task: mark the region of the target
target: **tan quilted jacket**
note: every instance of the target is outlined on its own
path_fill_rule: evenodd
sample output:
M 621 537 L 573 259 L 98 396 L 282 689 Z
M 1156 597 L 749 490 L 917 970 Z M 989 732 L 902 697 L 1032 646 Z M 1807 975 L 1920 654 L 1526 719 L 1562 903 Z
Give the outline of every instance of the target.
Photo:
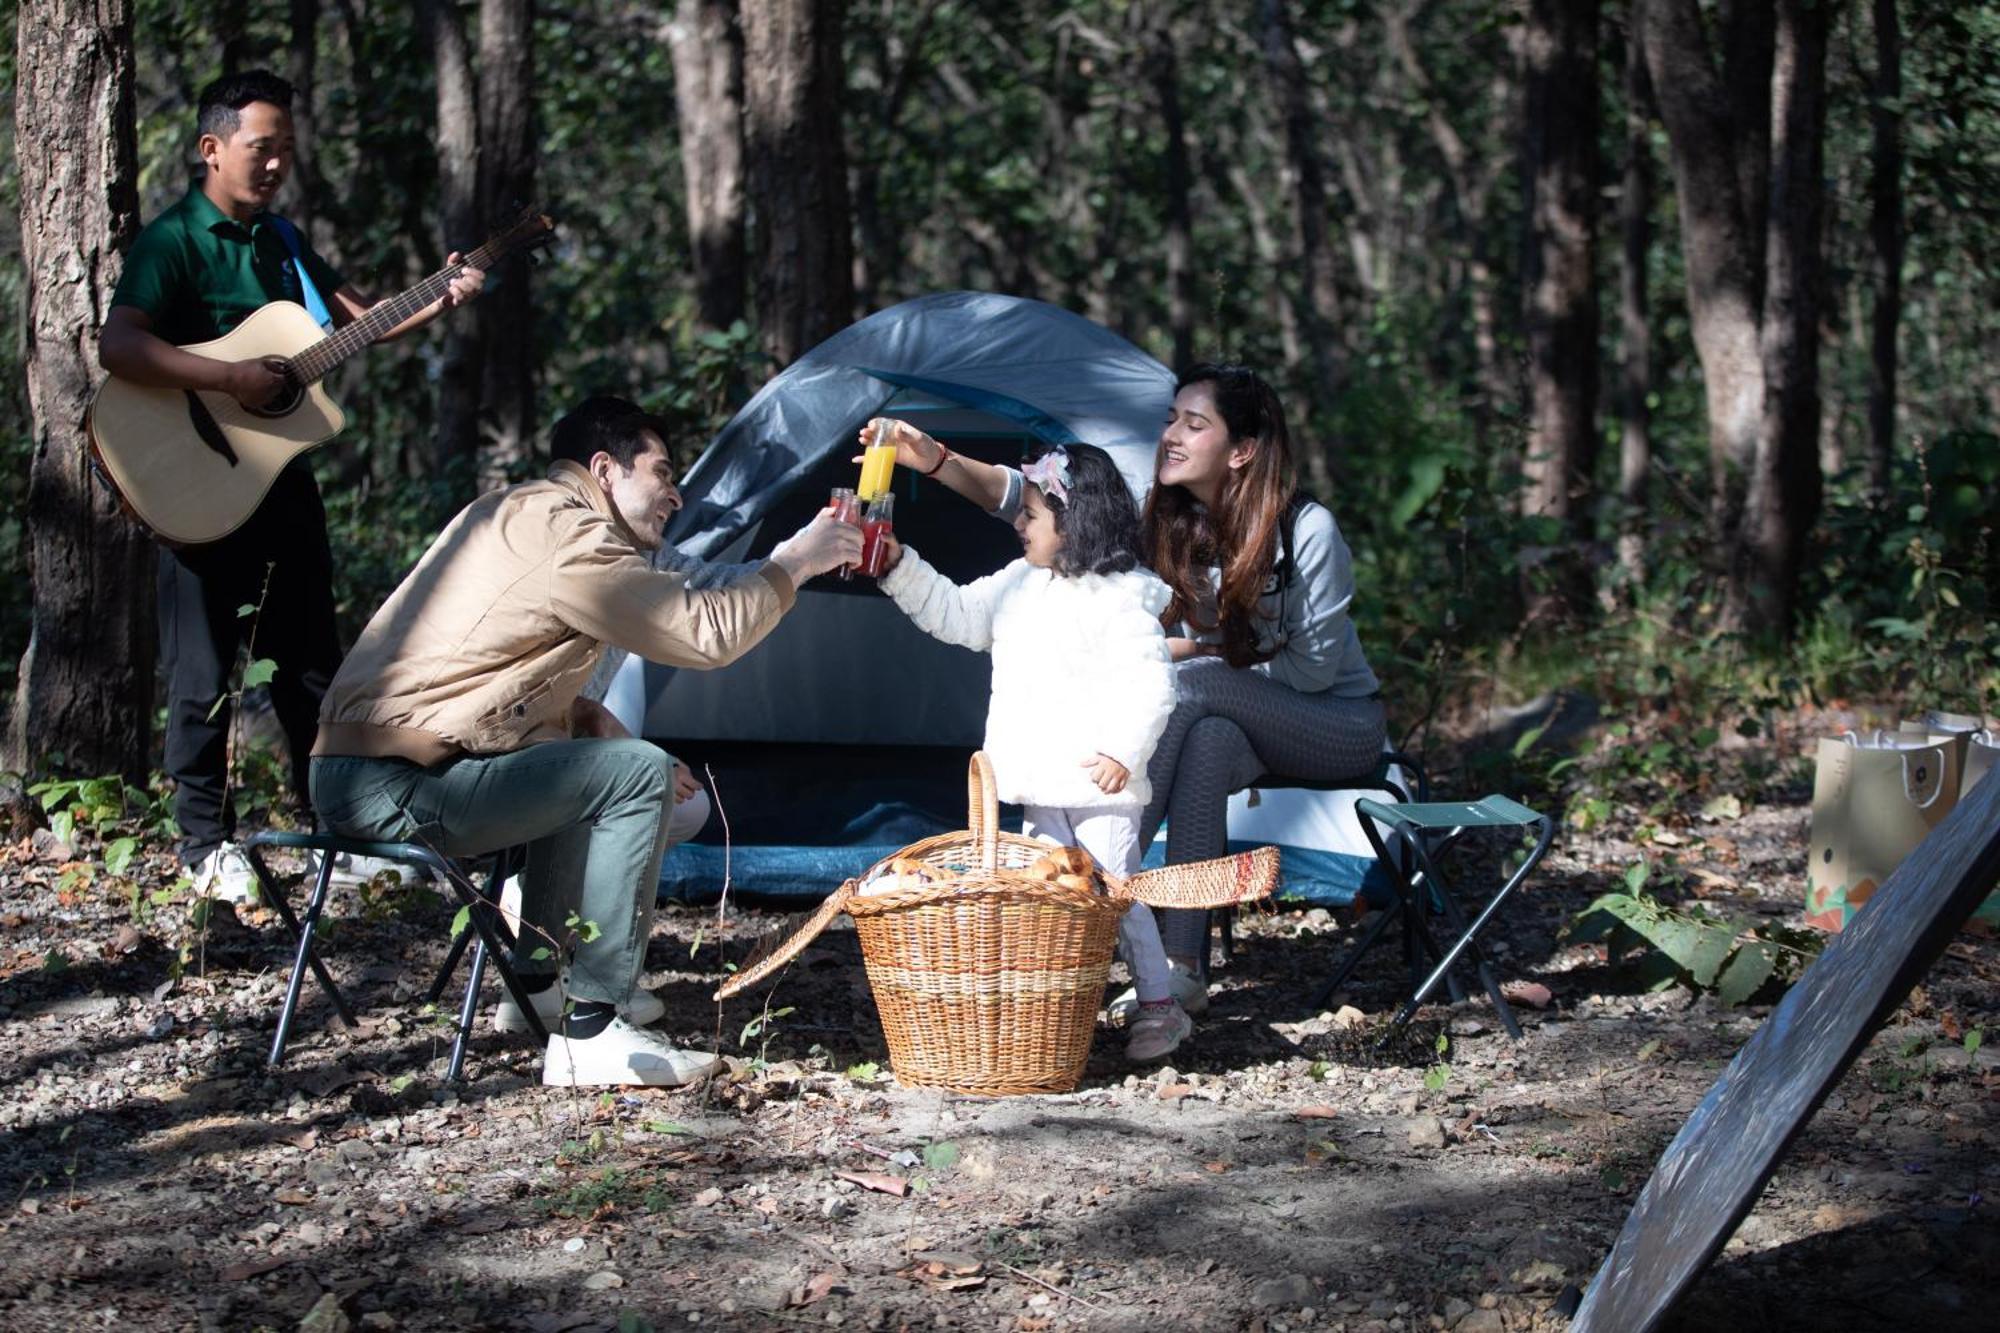
M 767 562 L 756 576 L 697 592 L 682 575 L 653 570 L 649 556 L 587 470 L 559 460 L 545 479 L 481 496 L 456 517 L 376 614 L 348 654 L 323 702 L 315 755 L 397 756 L 427 765 L 464 753 L 500 753 L 569 735 L 568 712 L 608 643 L 660 663 L 697 669 L 725 666 L 758 643 L 796 601 L 790 575 Z

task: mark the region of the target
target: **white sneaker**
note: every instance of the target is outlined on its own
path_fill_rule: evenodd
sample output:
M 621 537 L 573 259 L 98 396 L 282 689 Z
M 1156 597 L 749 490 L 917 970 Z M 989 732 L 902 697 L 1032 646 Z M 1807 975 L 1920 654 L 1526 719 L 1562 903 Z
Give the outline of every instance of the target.
M 720 1057 L 679 1050 L 656 1034 L 633 1026 L 620 1017 L 614 1017 L 602 1032 L 591 1038 L 568 1038 L 558 1032 L 550 1036 L 544 1060 L 543 1085 L 588 1087 L 633 1085 L 671 1087 L 686 1086 L 708 1078 L 724 1066 Z
M 1169 959 L 1169 994 L 1187 1015 L 1204 1013 L 1210 1004 L 1206 985 L 1194 970 L 1173 959 Z M 1138 1018 L 1139 1003 L 1135 988 L 1128 987 L 1107 1005 L 1107 1018 L 1113 1027 L 1129 1026 Z
M 399 882 L 427 882 L 430 877 L 429 869 L 379 857 L 337 853 L 334 857 L 331 882 L 343 885 L 370 883 L 385 873 L 396 876 Z M 315 881 L 319 870 L 319 852 L 308 850 L 305 854 L 305 878 L 308 883 Z
M 1162 1010 L 1139 1010 L 1139 1015 L 1132 1023 L 1124 1057 L 1130 1063 L 1148 1063 L 1159 1060 L 1172 1053 L 1193 1031 L 1193 1021 L 1177 1003 Z
M 665 1015 L 665 1005 L 654 993 L 639 988 L 618 1010 L 618 1016 L 633 1026 L 643 1028 L 659 1021 Z M 562 1018 L 566 996 L 561 986 L 553 985 L 530 996 L 535 1012 L 546 1029 L 553 1029 Z M 513 1033 L 532 1031 L 530 1024 L 511 994 L 504 992 L 491 1021 L 496 1032 Z
M 232 841 L 225 840 L 200 861 L 189 868 L 195 894 L 199 896 L 207 894 L 218 900 L 240 906 L 256 905 L 261 899 L 255 874 L 241 848 Z

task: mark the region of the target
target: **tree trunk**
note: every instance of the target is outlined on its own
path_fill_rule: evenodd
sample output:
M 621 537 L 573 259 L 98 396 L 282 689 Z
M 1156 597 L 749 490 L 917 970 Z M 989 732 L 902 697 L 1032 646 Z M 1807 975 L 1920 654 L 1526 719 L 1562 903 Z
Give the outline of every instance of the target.
M 1284 124 L 1299 263 L 1296 297 L 1318 405 L 1330 408 L 1339 392 L 1343 374 L 1338 333 L 1341 316 L 1332 246 L 1327 233 L 1328 202 L 1311 93 L 1294 38 L 1287 0 L 1262 0 L 1261 11 L 1265 60 L 1273 82 L 1273 95 Z M 1310 431 L 1299 451 L 1308 488 L 1320 496 L 1330 495 L 1333 482 L 1326 444 Z
M 328 238 L 315 228 L 315 220 L 322 198 L 315 151 L 318 145 L 316 107 L 317 42 L 319 11 L 319 0 L 290 0 L 286 76 L 295 90 L 292 113 L 296 147 L 295 164 L 286 188 L 283 213 L 322 249 Z
M 1618 545 L 1618 560 L 1628 582 L 1635 586 L 1645 578 L 1647 513 L 1651 466 L 1650 412 L 1651 374 L 1648 269 L 1653 198 L 1650 94 L 1642 37 L 1636 25 L 1628 31 L 1625 70 L 1626 143 L 1620 210 L 1622 249 L 1620 308 L 1622 350 L 1620 404 L 1621 420 L 1619 487 L 1621 527 Z
M 1870 233 L 1875 255 L 1878 283 L 1872 315 L 1869 409 L 1869 446 L 1867 472 L 1870 490 L 1879 497 L 1887 494 L 1895 442 L 1898 384 L 1898 337 L 1904 245 L 1902 213 L 1901 67 L 1901 36 L 1896 0 L 1873 0 L 1876 70 L 1871 111 L 1872 144 Z
M 533 0 L 483 0 L 480 5 L 478 115 L 480 230 L 489 230 L 533 202 L 536 163 L 533 124 Z M 504 261 L 492 284 L 475 307 L 478 313 L 483 415 L 479 456 L 479 482 L 482 490 L 505 485 L 524 469 L 536 433 L 533 342 L 534 313 L 530 302 L 529 267 L 524 256 Z
M 725 330 L 742 317 L 745 309 L 745 223 L 743 141 L 743 53 L 735 0 L 679 0 L 674 18 L 665 28 L 674 66 L 676 105 L 699 325 L 707 330 Z
M 1761 346 L 1765 389 L 1760 431 L 1743 530 L 1733 565 L 1724 623 L 1733 628 L 1790 635 L 1805 542 L 1820 505 L 1818 368 L 1824 187 L 1825 65 L 1831 6 L 1828 0 L 1777 0 L 1772 109 L 1772 175 L 1768 209 L 1767 268 Z
M 783 367 L 850 322 L 853 305 L 852 245 L 841 115 L 843 81 L 841 41 L 844 0 L 746 0 L 743 6 L 746 174 L 755 216 L 755 304 L 763 347 Z
M 1340 321 L 1340 304 L 1327 229 L 1328 204 L 1309 87 L 1293 34 L 1287 0 L 1261 0 L 1265 60 L 1274 85 L 1274 94 L 1285 123 L 1287 153 L 1298 225 L 1303 326 L 1312 359 L 1318 399 L 1328 406 L 1340 388 L 1341 368 L 1336 332 Z M 1310 480 L 1321 485 L 1326 475 L 1325 460 L 1309 449 L 1305 460 Z
M 1530 386 L 1530 430 L 1522 467 L 1524 513 L 1558 520 L 1560 552 L 1548 573 L 1554 577 L 1536 597 L 1536 610 L 1573 619 L 1587 610 L 1591 579 L 1584 547 L 1589 538 L 1598 436 L 1596 428 L 1598 319 L 1594 278 L 1597 167 L 1598 83 L 1596 0 L 1530 0 L 1526 33 L 1526 138 L 1531 242 L 1524 286 Z
M 437 110 L 436 148 L 439 183 L 439 224 L 446 249 L 469 249 L 481 242 L 478 97 L 469 44 L 463 23 L 453 0 L 424 0 L 420 15 L 427 30 L 436 78 Z M 439 368 L 437 432 L 430 462 L 434 472 L 475 463 L 479 455 L 482 354 L 479 317 L 446 317 Z
M 25 323 L 24 364 L 33 446 L 25 520 L 33 591 L 32 636 L 21 662 L 7 741 L 7 765 L 27 772 L 58 751 L 68 772 L 118 772 L 142 782 L 149 768 L 154 666 L 154 549 L 91 470 L 83 417 L 98 375 L 95 340 L 126 249 L 138 230 L 132 10 L 129 0 L 40 0 L 19 10 L 14 97 Z
M 1770 134 L 1768 125 L 1736 125 L 1704 35 L 1696 0 L 1638 0 L 1637 11 L 1654 100 L 1668 133 L 1679 214 L 1693 338 L 1703 374 L 1710 448 L 1712 550 L 1726 554 L 1734 546 L 1741 524 L 1744 490 L 1761 428 L 1764 388 L 1759 332 L 1763 236 L 1751 233 L 1739 170 L 1743 138 Z
M 1156 12 L 1148 39 L 1148 73 L 1154 89 L 1164 136 L 1165 213 L 1167 234 L 1166 259 L 1166 288 L 1174 367 L 1181 368 L 1194 361 L 1194 309 L 1191 201 L 1192 181 L 1180 93 L 1178 64 L 1169 12 Z
M 255 66 L 255 51 L 248 32 L 247 0 L 220 0 L 215 9 L 215 32 L 220 47 L 221 73 L 226 76 Z

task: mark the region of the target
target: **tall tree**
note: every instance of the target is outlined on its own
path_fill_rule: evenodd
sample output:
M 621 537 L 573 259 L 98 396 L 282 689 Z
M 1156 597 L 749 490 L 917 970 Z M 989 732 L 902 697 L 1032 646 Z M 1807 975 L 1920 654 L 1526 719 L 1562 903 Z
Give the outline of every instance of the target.
M 1329 402 L 1338 389 L 1342 368 L 1336 333 L 1340 318 L 1339 297 L 1327 227 L 1329 208 L 1310 90 L 1296 44 L 1288 0 L 1262 0 L 1260 11 L 1265 58 L 1285 127 L 1286 150 L 1298 232 L 1302 318 L 1319 396 Z M 1309 470 L 1317 479 L 1324 474 L 1324 462 L 1308 458 Z
M 1526 172 L 1530 191 L 1528 265 L 1524 286 L 1530 393 L 1530 426 L 1522 467 L 1524 512 L 1558 520 L 1563 544 L 1542 610 L 1573 617 L 1585 612 L 1590 592 L 1589 568 L 1581 553 L 1589 535 L 1597 452 L 1598 318 L 1595 279 L 1598 95 L 1597 0 L 1529 0 L 1526 34 Z
M 319 0 L 290 0 L 286 74 L 295 91 L 292 112 L 296 149 L 295 166 L 287 185 L 286 215 L 320 244 L 324 241 L 315 228 L 315 219 L 323 204 L 317 167 L 318 125 L 316 112 Z
M 1742 532 L 1734 556 L 1725 619 L 1731 626 L 1790 632 L 1806 538 L 1819 509 L 1822 485 L 1818 458 L 1820 415 L 1818 362 L 1824 200 L 1825 67 L 1831 0 L 1776 0 L 1771 108 L 1772 122 L 1764 309 L 1759 333 L 1765 392 Z
M 1894 451 L 1898 393 L 1898 339 L 1902 298 L 1902 270 L 1904 258 L 1901 109 L 1901 32 L 1896 0 L 1872 0 L 1876 67 L 1870 108 L 1871 142 L 1870 234 L 1878 280 L 1872 314 L 1867 469 L 1870 489 L 1879 496 L 1887 492 Z
M 476 243 L 480 231 L 478 94 L 466 30 L 453 0 L 424 0 L 420 13 L 427 30 L 436 79 L 436 145 L 440 223 L 446 247 L 464 249 Z M 482 369 L 481 320 L 449 319 L 443 331 L 437 395 L 437 432 L 431 465 L 440 472 L 457 460 L 474 461 L 479 454 Z
M 1166 293 L 1175 367 L 1190 365 L 1194 356 L 1193 252 L 1191 202 L 1192 181 L 1180 90 L 1180 78 L 1170 6 L 1154 12 L 1147 37 L 1146 63 L 1164 136 L 1163 178 L 1166 225 Z
M 1770 124 L 1739 119 L 1756 113 L 1757 91 L 1740 85 L 1770 82 L 1768 63 L 1759 76 L 1753 49 L 1732 56 L 1727 82 L 1718 72 L 1696 0 L 1636 0 L 1636 13 L 1656 106 L 1667 130 L 1679 215 L 1693 339 L 1703 373 L 1710 456 L 1712 548 L 1725 555 L 1733 547 L 1740 526 L 1743 494 L 1762 424 L 1764 385 L 1759 333 L 1763 279 L 1763 213 L 1767 179 L 1752 175 L 1751 165 L 1768 162 Z
M 680 0 L 666 31 L 674 66 L 675 99 L 699 323 L 707 329 L 725 329 L 742 317 L 745 307 L 745 216 L 743 146 L 743 53 L 735 0 Z
M 478 48 L 479 197 L 484 226 L 489 228 L 531 202 L 535 187 L 533 0 L 481 0 Z M 529 457 L 536 430 L 532 311 L 527 260 L 518 256 L 503 265 L 504 270 L 478 303 L 483 416 L 479 473 L 482 490 L 506 484 Z
M 1619 207 L 1622 257 L 1620 277 L 1621 382 L 1619 396 L 1620 426 L 1619 492 L 1621 518 L 1617 559 L 1627 578 L 1635 584 L 1645 572 L 1647 512 L 1652 466 L 1651 412 L 1651 338 L 1648 266 L 1652 243 L 1653 171 L 1651 135 L 1650 95 L 1641 30 L 1633 23 L 1627 30 L 1624 73 L 1625 155 Z
M 154 655 L 154 552 L 147 536 L 121 515 L 117 499 L 93 474 L 83 418 L 98 372 L 94 344 L 122 259 L 138 228 L 132 12 L 129 0 L 38 0 L 18 13 L 14 144 L 20 177 L 20 234 L 26 294 L 25 365 L 33 448 L 26 517 L 33 596 L 32 637 L 21 661 L 7 745 L 10 765 L 26 769 L 59 751 L 70 770 L 144 777 L 149 761 Z
M 742 7 L 745 79 L 745 140 L 748 188 L 755 219 L 755 308 L 763 347 L 782 367 L 852 321 L 854 300 L 851 229 L 841 117 L 843 84 L 842 35 L 844 0 L 746 0 Z

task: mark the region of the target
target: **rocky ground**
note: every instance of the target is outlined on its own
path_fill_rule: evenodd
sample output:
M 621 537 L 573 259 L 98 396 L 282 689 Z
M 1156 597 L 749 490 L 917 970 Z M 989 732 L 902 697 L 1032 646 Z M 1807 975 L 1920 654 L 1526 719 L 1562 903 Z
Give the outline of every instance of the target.
M 146 852 L 119 877 L 82 873 L 46 832 L 0 849 L 0 1249 L 0 1307 L 9 1328 L 756 1329 L 796 1327 L 1041 1329 L 1496 1330 L 1561 1327 L 1560 1293 L 1584 1283 L 1605 1254 L 1659 1152 L 1767 1011 L 1670 990 L 1647 995 L 1560 929 L 1642 855 L 1677 859 L 1686 891 L 1775 919 L 1799 913 L 1806 814 L 1796 782 L 1785 795 L 1714 822 L 1629 815 L 1570 831 L 1492 934 L 1527 1033 L 1509 1041 L 1483 998 L 1434 1008 L 1378 1047 L 1403 978 L 1397 949 L 1381 947 L 1327 1008 L 1308 1002 L 1352 934 L 1326 911 L 1277 911 L 1247 919 L 1197 1037 L 1166 1070 L 1127 1071 L 1107 1030 L 1079 1092 L 993 1101 L 899 1088 L 892 1079 L 851 929 L 836 926 L 768 991 L 718 1009 L 708 992 L 775 919 L 754 912 L 664 911 L 648 963 L 675 1037 L 731 1056 L 731 1078 L 698 1092 L 596 1095 L 541 1088 L 532 1043 L 481 1031 L 463 1085 L 441 1084 L 450 1018 L 421 1003 L 454 914 L 435 894 L 381 883 L 337 893 L 324 954 L 364 1020 L 349 1032 L 311 986 L 287 1063 L 263 1063 L 290 958 L 282 930 L 266 912 L 218 913 L 198 951 L 185 901 L 152 902 L 169 865 Z M 1755 1210 L 1679 1312 L 1686 1329 L 1987 1328 L 2000 1289 L 1993 1046 L 2000 947 L 1970 936 L 1955 944 L 1796 1141 Z

